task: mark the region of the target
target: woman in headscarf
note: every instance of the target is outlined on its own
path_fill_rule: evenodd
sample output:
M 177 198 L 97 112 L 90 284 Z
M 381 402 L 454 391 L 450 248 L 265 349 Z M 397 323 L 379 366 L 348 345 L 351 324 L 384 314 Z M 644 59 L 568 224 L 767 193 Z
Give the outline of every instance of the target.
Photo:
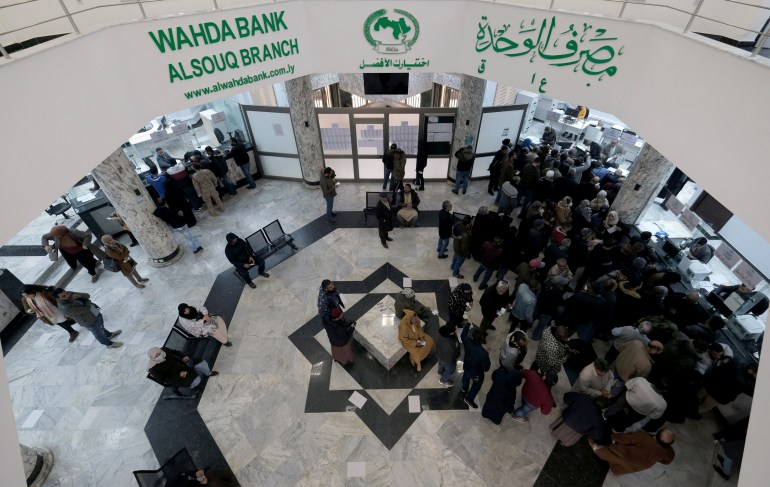
M 339 292 L 335 288 L 334 283 L 328 279 L 324 279 L 321 284 L 319 291 L 317 302 L 317 305 L 320 317 L 323 319 L 327 318 L 333 309 L 338 308 L 345 308 L 345 306 L 341 299 Z
M 77 263 L 79 262 L 87 269 L 88 274 L 92 276 L 92 282 L 98 281 L 98 275 L 96 271 L 97 262 L 90 246 L 91 240 L 91 230 L 81 231 L 60 225 L 51 228 L 50 232 L 42 236 L 41 242 L 46 252 L 50 252 L 55 249 L 62 255 L 67 263 L 73 270 L 77 270 Z M 50 244 L 53 240 L 53 246 Z
M 330 314 L 323 318 L 323 324 L 325 329 L 331 346 L 332 358 L 341 365 L 346 366 L 353 363 L 354 357 L 351 347 L 351 339 L 355 329 L 355 322 L 349 322 L 344 318 L 342 309 L 338 307 L 331 310 Z
M 25 285 L 22 289 L 22 301 L 25 312 L 29 314 L 35 314 L 40 321 L 49 325 L 57 325 L 66 330 L 70 334 L 69 342 L 74 342 L 80 333 L 71 328 L 73 321 L 66 318 L 56 306 L 56 299 L 52 293 L 52 289 L 48 287 L 37 285 Z
M 136 268 L 136 262 L 131 258 L 129 249 L 124 245 L 117 241 L 109 234 L 102 235 L 101 241 L 104 245 L 105 252 L 108 258 L 115 260 L 120 271 L 136 288 L 144 288 L 146 285 L 142 284 L 150 279 L 140 277 Z
M 194 389 L 201 383 L 202 377 L 207 376 L 215 376 L 219 373 L 211 370 L 208 364 L 205 360 L 193 365 L 191 357 L 185 356 L 180 356 L 176 351 L 166 348 L 153 347 L 148 352 L 149 361 L 148 366 L 148 371 L 154 378 L 163 383 L 176 387 L 182 387 Z
M 617 211 L 610 211 L 607 216 L 603 223 L 604 231 L 604 236 L 611 235 L 621 229 L 618 227 L 619 219 Z
M 607 192 L 601 189 L 597 194 L 596 198 L 591 201 L 591 208 L 594 212 L 598 212 L 604 208 L 609 208 L 609 202 L 607 199 Z
M 434 340 L 427 334 L 423 330 L 420 324 L 420 320 L 417 316 L 414 311 L 407 309 L 399 324 L 399 340 L 410 355 L 411 364 L 416 367 L 417 372 L 421 372 L 421 363 L 430 353 L 434 345 Z
M 522 373 L 518 370 L 509 370 L 502 366 L 492 373 L 492 385 L 486 397 L 482 410 L 482 416 L 499 425 L 506 413 L 512 413 L 515 408 L 514 406 L 516 398 L 517 388 L 522 382 Z
M 179 315 L 179 325 L 189 333 L 197 337 L 211 337 L 228 347 L 233 345 L 228 339 L 227 327 L 221 317 L 209 315 L 208 310 L 203 306 L 199 306 L 197 309 L 185 303 L 181 303 L 178 307 Z
M 554 213 L 555 217 L 555 223 L 558 225 L 562 225 L 568 223 L 572 221 L 572 199 L 570 196 L 566 196 L 561 200 L 559 201 L 557 205 Z

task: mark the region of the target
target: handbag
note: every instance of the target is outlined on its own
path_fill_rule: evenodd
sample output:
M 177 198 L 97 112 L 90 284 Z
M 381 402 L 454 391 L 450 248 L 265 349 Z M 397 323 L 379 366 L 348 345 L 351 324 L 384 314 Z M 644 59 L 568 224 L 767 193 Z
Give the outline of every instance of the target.
M 114 259 L 109 257 L 105 257 L 103 260 L 103 264 L 105 269 L 111 272 L 119 272 L 120 268 L 117 261 Z
M 47 252 L 48 257 L 50 261 L 54 262 L 58 261 L 59 255 L 58 249 L 55 245 L 53 246 L 52 246 L 50 251 Z

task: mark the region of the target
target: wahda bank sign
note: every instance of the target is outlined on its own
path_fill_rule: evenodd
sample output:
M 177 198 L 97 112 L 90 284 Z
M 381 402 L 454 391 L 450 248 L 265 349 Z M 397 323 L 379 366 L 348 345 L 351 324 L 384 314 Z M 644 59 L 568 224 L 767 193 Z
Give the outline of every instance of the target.
M 174 53 L 194 54 L 187 59 L 168 62 L 166 78 L 171 85 L 247 67 L 254 70 L 248 74 L 238 73 L 237 77 L 218 79 L 214 84 L 184 93 L 188 99 L 276 76 L 294 73 L 294 65 L 285 61 L 300 53 L 298 37 L 291 35 L 291 21 L 282 10 L 205 22 L 193 23 L 149 31 L 148 39 L 161 55 L 170 55 Z M 236 42 L 242 46 L 244 40 L 252 45 L 233 47 Z M 273 34 L 279 34 L 278 40 Z

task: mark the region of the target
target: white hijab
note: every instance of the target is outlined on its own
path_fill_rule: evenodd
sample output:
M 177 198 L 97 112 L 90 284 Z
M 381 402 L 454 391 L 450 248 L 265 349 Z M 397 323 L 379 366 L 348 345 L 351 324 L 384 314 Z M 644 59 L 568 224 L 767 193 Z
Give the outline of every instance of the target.
M 166 354 L 161 348 L 157 347 L 152 347 L 148 352 L 148 356 L 150 359 L 148 365 L 148 370 L 156 365 L 164 362 L 166 358 Z

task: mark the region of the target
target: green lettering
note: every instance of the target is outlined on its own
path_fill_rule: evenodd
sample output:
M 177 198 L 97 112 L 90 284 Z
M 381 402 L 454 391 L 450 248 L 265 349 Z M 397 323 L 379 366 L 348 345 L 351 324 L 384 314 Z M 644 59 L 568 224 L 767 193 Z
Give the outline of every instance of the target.
M 276 42 L 272 42 L 274 43 L 271 43 L 272 55 L 274 58 L 278 58 L 282 57 L 282 53 L 280 43 Z
M 286 40 L 282 40 L 280 44 L 281 48 L 281 52 L 282 56 L 287 56 L 291 54 L 291 50 L 289 49 L 287 53 L 287 49 L 290 43 Z
M 208 43 L 216 43 L 220 42 L 221 38 L 221 33 L 219 29 L 218 25 L 212 22 L 207 22 L 202 25 L 205 27 L 206 35 L 208 39 Z M 214 32 L 212 36 L 212 28 Z
M 291 49 L 291 54 L 299 54 L 298 41 L 295 37 L 294 39 L 289 40 L 289 42 Z
M 237 69 L 239 66 L 238 67 L 237 57 L 234 52 L 230 51 L 229 51 L 225 53 L 224 57 L 224 61 L 229 68 L 233 69 Z
M 200 30 L 196 32 L 193 25 L 189 25 L 190 31 L 192 36 L 196 47 L 200 45 L 198 38 L 202 38 L 204 44 L 208 44 L 208 39 L 203 24 L 197 24 Z
M 230 81 L 229 83 L 228 81 L 228 88 L 233 88 L 235 86 L 233 82 L 234 81 Z
M 191 64 L 193 76 L 196 77 L 200 77 L 202 74 L 202 70 L 201 63 L 200 59 L 196 58 L 191 60 Z
M 262 14 L 262 21 L 265 27 L 265 31 L 269 31 L 267 30 L 274 32 L 275 28 L 271 12 L 271 16 L 269 18 L 266 14 Z
M 236 25 L 238 32 L 239 38 L 249 37 L 250 33 L 248 26 L 248 20 L 244 17 L 239 17 L 235 19 Z
M 263 49 L 263 54 L 262 58 L 266 61 L 268 60 L 272 60 L 273 58 L 272 54 L 270 52 L 268 44 L 264 44 Z
M 261 57 L 260 56 L 259 47 L 255 46 L 251 47 L 251 53 L 252 59 L 256 59 L 256 61 L 261 63 L 262 61 Z
M 222 36 L 221 40 L 224 42 L 229 37 L 235 40 L 236 38 L 227 21 L 223 20 L 222 23 Z
M 212 90 L 212 92 L 218 92 L 219 90 L 219 83 L 216 83 L 218 84 L 214 86 Z
M 157 31 L 158 37 L 155 36 L 153 32 L 148 32 L 154 43 L 161 53 L 166 53 L 167 44 L 171 51 L 176 50 L 173 33 L 170 27 L 167 31 L 159 30 Z
M 280 30 L 280 27 L 283 26 L 283 29 L 289 29 L 286 25 L 283 20 L 283 16 L 285 12 L 286 11 L 281 11 L 281 12 L 272 14 L 274 17 L 274 21 L 276 26 L 276 30 Z
M 247 49 L 242 49 L 239 51 L 243 65 L 246 66 L 251 65 L 252 61 L 249 56 L 249 50 Z
M 255 15 L 254 16 L 253 14 L 252 19 L 251 36 L 255 35 L 255 32 L 259 32 L 263 34 L 265 33 L 262 26 L 261 26 L 259 22 L 259 18 Z
M 178 49 L 181 49 L 184 44 L 185 44 L 191 48 L 195 46 L 190 40 L 182 27 L 177 27 L 176 34 L 177 39 L 178 43 Z
M 172 83 L 177 79 L 182 82 L 185 79 L 178 72 L 173 64 L 169 64 L 168 67 L 169 69 L 170 83 Z

